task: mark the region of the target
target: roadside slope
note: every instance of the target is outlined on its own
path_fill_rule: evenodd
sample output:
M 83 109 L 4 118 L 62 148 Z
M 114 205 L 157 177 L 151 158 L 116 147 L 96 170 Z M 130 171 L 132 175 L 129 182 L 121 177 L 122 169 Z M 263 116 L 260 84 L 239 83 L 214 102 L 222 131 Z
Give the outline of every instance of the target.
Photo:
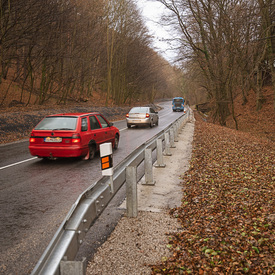
M 181 206 L 173 209 L 171 213 L 181 224 L 181 231 L 175 234 L 167 243 L 171 248 L 172 257 L 156 265 L 152 266 L 153 274 L 259 274 L 274 274 L 275 269 L 274 262 L 275 253 L 274 239 L 275 205 L 275 195 L 274 188 L 275 174 L 274 170 L 275 164 L 275 144 L 270 140 L 254 137 L 250 134 L 241 132 L 205 122 L 197 115 L 196 120 L 192 158 L 189 171 L 182 176 L 182 185 L 184 194 Z

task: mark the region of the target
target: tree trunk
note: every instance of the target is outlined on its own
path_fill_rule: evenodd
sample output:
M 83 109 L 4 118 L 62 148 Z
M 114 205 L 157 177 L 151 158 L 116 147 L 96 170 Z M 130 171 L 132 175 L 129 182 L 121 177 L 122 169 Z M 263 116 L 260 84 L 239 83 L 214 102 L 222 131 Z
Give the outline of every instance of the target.
M 262 91 L 262 72 L 259 68 L 258 66 L 257 73 L 257 77 L 256 94 L 256 109 L 257 111 L 261 110 L 262 106 L 264 102 L 264 99 Z

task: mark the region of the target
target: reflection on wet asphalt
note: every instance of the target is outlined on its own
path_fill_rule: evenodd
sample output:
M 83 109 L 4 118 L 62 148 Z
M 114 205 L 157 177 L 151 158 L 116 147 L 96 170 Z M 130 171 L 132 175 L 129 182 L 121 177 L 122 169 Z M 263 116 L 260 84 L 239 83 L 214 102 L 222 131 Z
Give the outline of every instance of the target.
M 0 250 L 1 255 L 0 262 L 0 274 L 30 274 L 45 249 L 72 206 L 81 193 L 101 178 L 100 159 L 98 155 L 91 161 L 85 161 L 78 159 L 59 159 L 52 161 L 45 161 L 40 159 L 36 159 L 14 166 L 0 170 Z M 180 114 L 173 113 L 160 119 L 160 126 L 151 128 L 140 128 L 126 129 L 121 132 L 121 137 L 119 147 L 114 153 L 114 166 L 118 164 L 135 149 L 165 127 Z M 18 161 L 31 158 L 26 147 L 28 142 L 23 142 L 12 145 L 8 145 L 0 149 L 0 155 L 2 159 L 0 166 L 4 166 Z M 124 125 L 120 128 L 126 128 L 126 123 Z M 113 216 L 119 217 L 121 213 Z M 111 213 L 108 217 L 112 217 Z M 115 223 L 110 220 L 110 223 Z

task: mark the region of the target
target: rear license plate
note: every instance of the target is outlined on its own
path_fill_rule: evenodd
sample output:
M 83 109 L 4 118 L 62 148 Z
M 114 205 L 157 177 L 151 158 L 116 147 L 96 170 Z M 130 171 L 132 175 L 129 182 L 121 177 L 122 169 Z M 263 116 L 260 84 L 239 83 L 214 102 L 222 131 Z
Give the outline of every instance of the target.
M 135 114 L 131 115 L 131 117 L 137 119 L 141 119 L 145 117 L 145 115 L 139 114 Z
M 62 138 L 58 137 L 52 138 L 54 137 L 47 137 L 43 140 L 46 142 L 58 142 L 56 143 L 61 142 L 62 142 Z

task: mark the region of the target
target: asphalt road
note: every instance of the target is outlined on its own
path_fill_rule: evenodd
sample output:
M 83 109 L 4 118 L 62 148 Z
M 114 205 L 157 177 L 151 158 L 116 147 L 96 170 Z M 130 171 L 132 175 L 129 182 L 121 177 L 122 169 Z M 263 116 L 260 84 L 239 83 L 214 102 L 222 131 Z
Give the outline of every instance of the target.
M 30 274 L 45 249 L 73 204 L 81 193 L 101 178 L 100 160 L 98 156 L 90 162 L 76 159 L 58 159 L 54 161 L 45 161 L 31 156 L 28 150 L 28 141 L 24 141 L 0 146 L 0 270 L 0 274 Z M 183 113 L 172 113 L 171 102 L 161 103 L 163 108 L 159 113 L 159 126 L 127 129 L 125 120 L 113 123 L 120 129 L 121 136 L 118 150 L 114 151 L 114 166 L 119 163 L 135 149 L 162 130 Z M 115 225 L 117 218 L 122 215 L 121 211 L 112 212 L 124 197 L 125 192 L 122 188 L 99 219 L 91 229 L 92 236 L 89 241 L 95 243 L 94 250 L 103 241 L 107 234 Z M 78 256 L 86 256 L 87 252 L 91 255 L 94 251 L 87 251 L 84 244 Z M 105 230 L 101 229 L 103 223 Z

